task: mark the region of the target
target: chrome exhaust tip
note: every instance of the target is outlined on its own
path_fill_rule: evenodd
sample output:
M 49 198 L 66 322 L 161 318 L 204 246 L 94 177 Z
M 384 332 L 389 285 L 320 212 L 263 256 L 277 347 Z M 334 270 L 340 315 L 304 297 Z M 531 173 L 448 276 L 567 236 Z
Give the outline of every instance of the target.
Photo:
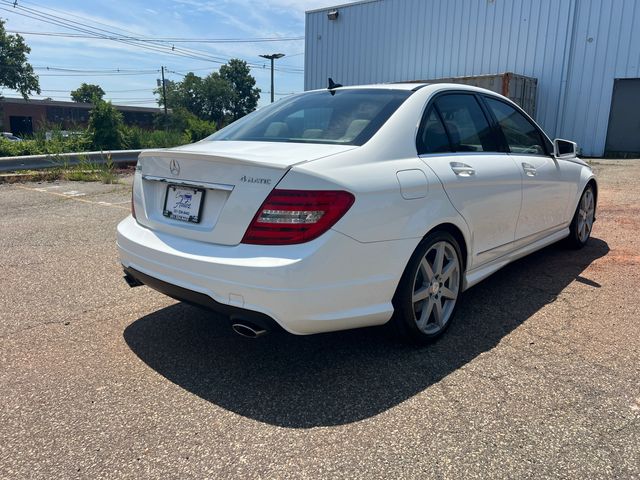
M 262 336 L 266 334 L 267 330 L 245 323 L 233 323 L 232 326 L 233 331 L 239 335 L 246 338 L 250 338 L 254 339 Z

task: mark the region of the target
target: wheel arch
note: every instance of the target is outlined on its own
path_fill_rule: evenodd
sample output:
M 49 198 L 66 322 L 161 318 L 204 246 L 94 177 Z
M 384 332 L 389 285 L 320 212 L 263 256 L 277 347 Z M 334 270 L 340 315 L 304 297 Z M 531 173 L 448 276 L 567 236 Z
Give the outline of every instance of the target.
M 591 177 L 587 182 L 583 190 L 590 186 L 592 187 L 594 195 L 594 222 L 596 219 L 598 200 L 598 184 L 595 178 L 596 177 Z M 581 194 L 582 196 L 582 191 Z
M 463 267 L 463 271 L 465 273 L 468 262 L 468 253 L 469 251 L 466 239 L 461 229 L 456 225 L 452 223 L 446 222 L 447 223 L 442 223 L 430 229 L 423 237 L 424 238 L 434 232 L 439 231 L 444 231 L 452 235 L 457 242 L 460 248 L 462 256 Z

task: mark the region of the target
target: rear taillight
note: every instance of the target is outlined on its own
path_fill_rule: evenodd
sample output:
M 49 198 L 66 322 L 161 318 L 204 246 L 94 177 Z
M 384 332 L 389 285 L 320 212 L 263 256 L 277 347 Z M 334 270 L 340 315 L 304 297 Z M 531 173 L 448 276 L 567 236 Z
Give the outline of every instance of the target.
M 135 220 L 136 219 L 137 219 L 135 208 L 134 199 L 133 187 L 132 186 L 131 197 L 131 214 Z
M 242 239 L 242 243 L 268 245 L 283 245 L 303 243 L 315 239 L 331 228 L 349 209 L 355 200 L 351 193 L 344 191 L 279 190 L 275 189 L 271 192 L 256 214 Z

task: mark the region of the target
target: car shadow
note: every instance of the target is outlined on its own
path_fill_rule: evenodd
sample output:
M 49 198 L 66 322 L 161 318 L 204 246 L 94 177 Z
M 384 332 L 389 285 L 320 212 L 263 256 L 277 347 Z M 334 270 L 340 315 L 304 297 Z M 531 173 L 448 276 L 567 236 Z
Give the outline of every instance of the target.
M 303 337 L 277 332 L 252 341 L 233 334 L 227 320 L 205 310 L 179 303 L 147 315 L 129 325 L 124 332 L 125 340 L 134 353 L 149 366 L 172 382 L 208 401 L 238 414 L 266 423 L 284 427 L 301 428 L 346 424 L 374 416 L 410 398 L 495 346 L 503 337 L 526 321 L 537 311 L 554 300 L 568 284 L 577 279 L 585 283 L 581 274 L 589 264 L 609 252 L 606 242 L 593 237 L 586 248 L 576 251 L 553 245 L 506 267 L 466 293 L 454 323 L 439 341 L 426 347 L 409 346 L 391 338 L 386 327 L 372 328 Z

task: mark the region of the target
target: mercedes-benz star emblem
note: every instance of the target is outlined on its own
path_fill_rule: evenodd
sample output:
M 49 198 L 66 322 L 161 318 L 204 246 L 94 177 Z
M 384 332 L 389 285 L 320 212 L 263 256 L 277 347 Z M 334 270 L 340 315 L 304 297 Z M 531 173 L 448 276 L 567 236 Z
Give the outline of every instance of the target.
M 169 165 L 171 173 L 175 176 L 178 176 L 180 172 L 180 166 L 177 160 L 173 159 L 170 161 L 170 165 Z

